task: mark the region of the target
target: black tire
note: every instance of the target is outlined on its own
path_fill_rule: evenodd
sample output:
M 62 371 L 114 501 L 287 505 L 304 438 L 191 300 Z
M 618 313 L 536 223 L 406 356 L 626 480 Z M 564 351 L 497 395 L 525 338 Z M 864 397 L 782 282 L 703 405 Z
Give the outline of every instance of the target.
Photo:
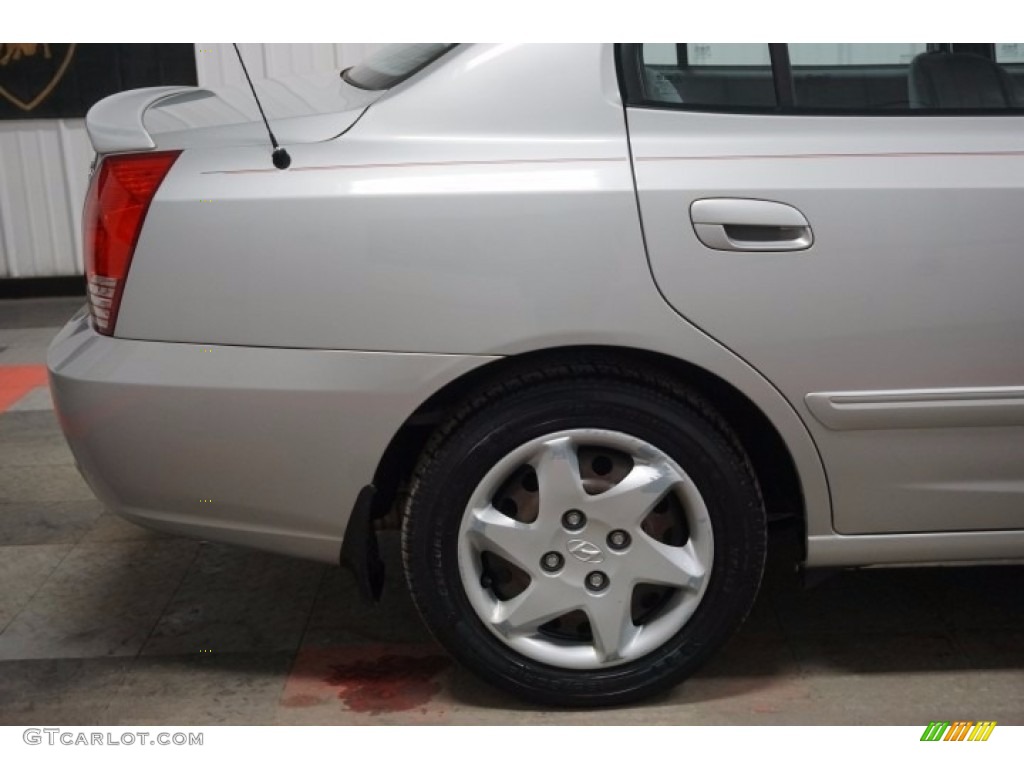
M 405 504 L 402 535 L 404 565 L 411 596 L 432 634 L 461 663 L 491 684 L 535 703 L 562 706 L 603 706 L 630 702 L 670 688 L 687 677 L 732 635 L 747 615 L 755 599 L 763 573 L 766 548 L 765 511 L 756 477 L 735 435 L 713 408 L 699 396 L 666 380 L 625 367 L 581 362 L 517 375 L 475 396 L 431 438 L 415 471 Z M 502 457 L 529 440 L 545 434 L 580 427 L 613 430 L 639 437 L 664 452 L 683 468 L 699 489 L 712 522 L 714 555 L 710 578 L 696 611 L 672 638 L 643 657 L 619 665 L 587 670 L 561 668 L 538 662 L 513 650 L 488 629 L 473 610 L 462 584 L 457 559 L 459 529 L 469 498 L 482 478 Z

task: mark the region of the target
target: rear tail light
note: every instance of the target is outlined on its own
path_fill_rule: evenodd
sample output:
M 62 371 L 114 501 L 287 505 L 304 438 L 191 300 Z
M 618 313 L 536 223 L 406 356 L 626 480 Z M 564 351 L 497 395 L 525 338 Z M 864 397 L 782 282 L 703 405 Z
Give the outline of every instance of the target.
M 181 151 L 166 151 L 137 154 L 113 155 L 105 158 L 94 173 L 87 196 L 83 221 L 83 238 L 89 303 L 96 330 L 106 336 L 113 333 L 128 271 L 147 210 L 159 186 Z

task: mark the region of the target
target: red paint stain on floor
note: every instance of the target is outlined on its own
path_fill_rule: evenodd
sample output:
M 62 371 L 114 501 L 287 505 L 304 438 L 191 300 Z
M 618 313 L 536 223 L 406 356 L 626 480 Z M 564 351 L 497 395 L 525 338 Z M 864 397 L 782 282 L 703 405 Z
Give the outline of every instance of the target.
M 0 366 L 0 413 L 4 412 L 38 386 L 47 386 L 47 372 L 45 365 L 12 365 L 10 366 Z
M 290 708 L 306 708 L 341 702 L 347 711 L 371 716 L 414 711 L 425 714 L 432 699 L 442 690 L 441 673 L 450 666 L 450 661 L 433 646 L 405 645 L 351 645 L 328 648 L 303 648 L 299 652 L 281 698 L 281 705 Z
M 332 674 L 324 681 L 328 685 L 341 687 L 338 696 L 351 711 L 373 714 L 408 711 L 426 705 L 440 690 L 440 684 L 433 678 L 450 664 L 444 656 L 412 656 L 386 655 L 377 659 L 334 665 Z

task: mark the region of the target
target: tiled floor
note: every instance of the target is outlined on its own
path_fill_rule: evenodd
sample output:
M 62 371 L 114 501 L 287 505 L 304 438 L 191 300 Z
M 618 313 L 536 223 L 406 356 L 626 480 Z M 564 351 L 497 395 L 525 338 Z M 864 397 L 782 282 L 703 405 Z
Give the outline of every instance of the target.
M 753 615 L 732 643 L 697 676 L 665 697 L 635 707 L 597 712 L 544 712 L 506 698 L 451 664 L 425 633 L 402 587 L 394 534 L 384 538 L 390 578 L 382 605 L 373 608 L 360 604 L 349 574 L 326 566 L 146 532 L 104 511 L 75 471 L 43 387 L 32 385 L 31 366 L 41 366 L 49 339 L 80 302 L 56 299 L 0 302 L 0 395 L 19 389 L 0 413 L 0 723 L 97 724 L 174 723 L 620 723 L 627 724 L 890 723 L 922 725 L 933 719 L 988 719 L 1024 724 L 1024 567 L 999 567 L 848 572 L 804 590 L 782 559 L 774 562 Z M 775 538 L 786 547 L 785 531 Z

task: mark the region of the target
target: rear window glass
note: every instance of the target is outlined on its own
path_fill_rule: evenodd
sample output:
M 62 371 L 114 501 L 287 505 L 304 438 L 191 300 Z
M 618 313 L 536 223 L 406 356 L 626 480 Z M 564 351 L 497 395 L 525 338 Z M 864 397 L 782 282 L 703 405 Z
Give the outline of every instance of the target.
M 341 76 L 352 85 L 367 90 L 383 90 L 391 88 L 417 72 L 451 49 L 456 44 L 436 44 L 419 43 L 415 44 L 388 44 L 374 52 L 362 62 L 344 71 Z

